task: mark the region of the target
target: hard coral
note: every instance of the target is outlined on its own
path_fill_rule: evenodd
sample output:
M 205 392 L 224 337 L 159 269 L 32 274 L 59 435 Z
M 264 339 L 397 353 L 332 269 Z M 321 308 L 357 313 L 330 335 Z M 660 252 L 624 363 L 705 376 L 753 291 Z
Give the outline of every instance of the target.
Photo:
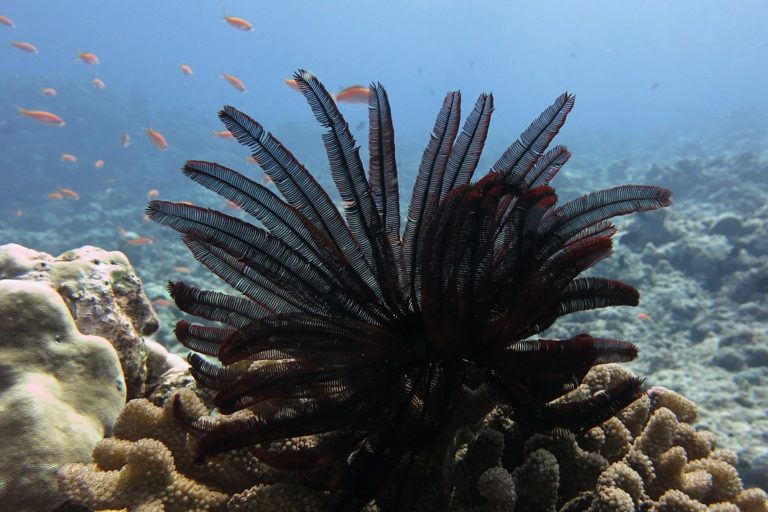
M 0 278 L 28 280 L 47 283 L 60 294 L 70 311 L 81 333 L 105 337 L 118 351 L 126 382 L 128 398 L 142 396 L 147 378 L 147 355 L 143 339 L 157 330 L 159 325 L 157 317 L 135 271 L 123 253 L 86 246 L 68 251 L 56 257 L 15 244 L 0 245 Z
M 80 334 L 62 298 L 47 284 L 15 280 L 0 280 L 0 404 L 0 509 L 22 512 L 43 512 L 51 510 L 64 500 L 57 487 L 56 472 L 63 464 L 89 461 L 91 452 L 98 440 L 109 434 L 125 399 L 125 387 L 117 354 L 106 339 L 94 336 Z
M 667 397 L 661 402 L 642 398 L 632 405 L 645 411 L 646 420 L 637 425 L 638 435 L 632 435 L 626 425 L 615 417 L 592 430 L 604 431 L 604 437 L 591 432 L 578 435 L 561 430 L 529 436 L 507 416 L 495 412 L 488 416 L 479 430 L 463 430 L 458 437 L 464 439 L 455 452 L 445 450 L 444 473 L 435 481 L 424 482 L 422 492 L 440 496 L 441 510 L 460 512 L 499 511 L 512 512 L 648 512 L 700 510 L 715 511 L 768 512 L 768 500 L 761 489 L 743 490 L 733 467 L 733 453 L 718 449 L 708 432 L 688 432 L 690 426 L 661 404 L 691 404 L 668 389 L 655 389 Z M 181 429 L 172 422 L 172 401 L 162 409 L 141 400 L 133 400 L 119 420 L 114 434 L 135 440 L 101 441 L 94 455 L 97 465 L 74 465 L 61 473 L 62 487 L 76 502 L 92 505 L 97 488 L 107 479 L 121 486 L 134 485 L 117 477 L 125 468 L 130 445 L 144 438 L 159 438 L 173 455 L 179 476 L 170 479 L 171 483 L 192 480 L 212 493 L 223 493 L 229 497 L 221 510 L 236 511 L 288 510 L 307 511 L 322 510 L 327 494 L 304 486 L 288 473 L 276 472 L 263 465 L 243 466 L 247 459 L 234 454 L 216 456 L 202 466 L 194 466 Z M 141 496 L 144 504 L 159 502 L 175 495 L 141 483 L 141 489 L 125 489 L 119 493 Z M 607 374 L 627 371 L 610 365 L 587 375 L 583 387 L 597 393 Z M 708 451 L 689 456 L 681 442 L 689 445 L 689 436 L 705 438 Z M 181 397 L 187 409 L 203 415 L 205 407 L 186 390 Z M 677 408 L 682 417 L 691 418 L 689 407 Z M 100 503 L 109 509 L 125 502 L 112 501 Z M 643 452 L 643 447 L 651 447 L 650 455 Z M 187 501 L 190 511 L 197 504 Z M 366 510 L 378 510 L 370 504 Z M 686 431 L 682 438 L 675 433 Z M 634 421 L 640 414 L 628 417 Z
M 441 489 L 424 487 L 442 472 L 441 437 L 450 436 L 462 388 L 468 381 L 484 381 L 497 390 L 497 401 L 529 432 L 561 428 L 580 433 L 605 420 L 643 393 L 639 377 L 617 378 L 599 394 L 559 401 L 596 364 L 633 360 L 638 350 L 629 342 L 580 334 L 565 340 L 536 338 L 559 317 L 573 312 L 618 305 L 637 305 L 638 291 L 616 280 L 578 276 L 611 253 L 614 217 L 669 206 L 671 192 L 654 186 L 624 185 L 591 193 L 560 205 L 550 183 L 571 155 L 563 145 L 546 150 L 572 109 L 575 97 L 564 93 L 530 125 L 485 174 L 472 182 L 493 113 L 493 96 L 482 93 L 460 131 L 460 92 L 446 94 L 422 159 L 402 233 L 393 126 L 387 94 L 379 83 L 369 87 L 369 175 L 365 172 L 356 143 L 332 96 L 311 73 L 299 70 L 294 80 L 326 132 L 322 135 L 332 175 L 342 200 L 343 216 L 310 172 L 260 124 L 233 107 L 225 106 L 219 116 L 231 133 L 248 148 L 282 195 L 212 161 L 188 161 L 182 170 L 188 177 L 235 203 L 259 222 L 257 226 L 221 212 L 189 204 L 151 201 L 147 216 L 182 233 L 192 255 L 244 296 L 201 290 L 179 282 L 168 286 L 181 311 L 226 324 L 226 328 L 180 321 L 175 331 L 180 342 L 194 351 L 219 358 L 220 366 L 195 353 L 190 360 L 197 381 L 218 392 L 213 402 L 224 415 L 248 409 L 251 413 L 227 420 L 192 419 L 179 407 L 179 419 L 187 425 L 200 458 L 244 447 L 274 467 L 299 471 L 317 486 L 334 492 L 339 510 L 358 510 L 373 498 L 383 509 L 402 510 L 427 506 Z M 273 454 L 257 445 L 318 434 L 318 442 L 291 453 Z

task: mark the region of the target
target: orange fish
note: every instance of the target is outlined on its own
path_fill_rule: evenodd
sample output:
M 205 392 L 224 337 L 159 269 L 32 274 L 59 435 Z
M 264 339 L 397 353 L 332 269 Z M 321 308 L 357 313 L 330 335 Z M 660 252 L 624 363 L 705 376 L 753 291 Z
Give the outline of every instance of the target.
M 28 53 L 38 54 L 39 52 L 36 46 L 31 43 L 27 42 L 23 42 L 15 41 L 11 40 L 10 42 L 11 46 L 13 46 L 19 49 Z
M 15 28 L 15 23 L 9 18 L 5 16 L 0 16 L 0 24 L 13 28 Z
M 189 268 L 185 266 L 176 266 L 178 267 L 174 267 L 174 271 L 178 273 L 183 273 L 187 274 L 191 272 Z
M 150 189 L 147 194 L 148 198 L 154 198 L 158 196 L 159 196 L 160 193 L 158 189 Z
M 152 143 L 160 150 L 164 151 L 168 149 L 168 144 L 165 138 L 161 133 L 154 129 L 150 126 L 146 131 Z
M 106 87 L 104 81 L 99 78 L 94 78 L 92 82 L 93 86 L 98 89 L 103 91 Z
M 298 83 L 295 79 L 284 79 L 284 83 L 296 91 L 300 91 L 300 89 Z
M 643 321 L 649 321 L 651 320 L 651 316 L 645 313 L 638 313 L 637 318 L 638 320 Z
M 90 65 L 95 65 L 101 63 L 97 55 L 91 52 L 78 52 L 76 57 L 80 58 L 83 63 Z
M 180 66 L 181 72 L 186 75 L 189 76 L 193 75 L 193 71 L 191 67 L 187 64 L 183 63 Z
M 59 116 L 50 112 L 38 110 L 28 110 L 17 106 L 17 108 L 20 114 L 44 124 L 52 125 L 61 127 L 65 126 L 65 121 Z
M 94 167 L 97 169 L 100 169 L 104 167 L 105 163 L 105 161 L 100 159 L 94 163 Z
M 154 306 L 159 307 L 168 307 L 172 304 L 171 303 L 168 299 L 162 298 L 157 298 L 152 301 Z
M 75 163 L 77 162 L 77 158 L 72 154 L 67 153 L 63 153 L 61 156 L 61 160 L 67 162 Z
M 138 237 L 140 238 L 129 239 L 131 240 L 126 240 L 126 243 L 133 246 L 141 246 L 148 245 L 153 243 L 152 239 L 148 237 Z
M 56 96 L 57 92 L 55 88 L 49 87 L 45 87 L 47 88 L 42 88 L 41 91 L 44 96 Z
M 60 188 L 59 187 L 58 192 L 65 197 L 68 197 L 75 200 L 79 200 L 80 198 L 79 194 L 75 191 L 71 189 L 67 188 Z
M 22 217 L 23 213 L 24 212 L 20 209 L 17 209 L 15 213 L 15 215 L 17 218 Z
M 224 13 L 224 18 L 229 25 L 240 30 L 245 31 L 252 31 L 253 27 L 251 23 L 246 20 L 242 18 L 232 16 L 228 16 Z
M 222 78 L 226 79 L 232 87 L 243 93 L 247 92 L 243 81 L 236 77 L 227 73 L 222 72 Z
M 179 204 L 190 206 L 194 206 L 194 203 L 193 203 L 189 201 L 181 200 L 183 201 L 178 201 L 178 205 Z
M 49 193 L 47 197 L 50 199 L 61 200 L 64 198 L 63 194 L 62 194 L 59 192 L 51 192 L 53 193 Z
M 238 211 L 242 209 L 238 204 L 231 200 L 227 199 L 225 202 L 225 205 L 230 208 L 234 210 L 238 210 Z
M 225 139 L 234 139 L 234 135 L 230 131 L 225 129 L 226 130 L 214 130 L 213 133 L 218 137 Z
M 124 132 L 120 139 L 120 146 L 124 148 L 125 148 L 131 145 L 131 138 L 129 132 Z
M 369 88 L 361 85 L 355 85 L 346 88 L 336 94 L 335 98 L 336 102 L 361 103 L 367 104 L 369 96 Z

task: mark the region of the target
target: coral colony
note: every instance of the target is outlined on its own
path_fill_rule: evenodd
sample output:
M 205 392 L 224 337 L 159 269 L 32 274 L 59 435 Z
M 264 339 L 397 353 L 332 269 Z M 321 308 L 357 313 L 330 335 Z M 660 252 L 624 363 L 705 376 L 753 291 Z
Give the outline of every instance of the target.
M 529 433 L 563 428 L 579 434 L 605 421 L 643 394 L 642 379 L 623 373 L 600 392 L 564 401 L 558 399 L 576 388 L 594 365 L 633 360 L 638 352 L 630 342 L 578 334 L 567 340 L 536 338 L 562 314 L 639 302 L 636 289 L 613 279 L 578 276 L 611 253 L 614 216 L 669 206 L 671 192 L 655 186 L 625 185 L 594 192 L 560 205 L 550 182 L 571 156 L 563 145 L 546 150 L 574 105 L 574 96 L 564 93 L 532 123 L 484 175 L 472 180 L 487 135 L 493 107 L 493 95 L 481 94 L 460 130 L 460 92 L 447 93 L 423 156 L 402 231 L 393 128 L 387 94 L 379 83 L 369 87 L 369 168 L 367 177 L 354 139 L 333 98 L 313 75 L 300 69 L 293 78 L 325 131 L 323 138 L 333 178 L 342 201 L 343 214 L 309 172 L 282 144 L 247 115 L 228 105 L 218 114 L 228 130 L 247 147 L 281 194 L 215 162 L 188 161 L 182 170 L 188 177 L 233 202 L 258 221 L 257 225 L 201 206 L 154 200 L 148 207 L 149 218 L 178 230 L 194 257 L 243 295 L 236 296 L 173 282 L 168 285 L 178 307 L 189 314 L 223 323 L 223 327 L 179 321 L 175 331 L 180 342 L 195 352 L 189 358 L 197 383 L 216 391 L 214 405 L 226 416 L 218 420 L 192 415 L 177 396 L 174 413 L 193 438 L 197 459 L 245 447 L 271 467 L 290 470 L 312 487 L 330 491 L 336 510 L 358 510 L 374 498 L 382 510 L 409 510 L 416 505 L 423 487 L 436 475 L 437 439 L 451 434 L 461 393 L 483 385 L 495 391 L 495 405 Z M 270 442 L 312 435 L 314 440 L 290 451 L 270 450 Z M 199 354 L 218 358 L 218 365 Z

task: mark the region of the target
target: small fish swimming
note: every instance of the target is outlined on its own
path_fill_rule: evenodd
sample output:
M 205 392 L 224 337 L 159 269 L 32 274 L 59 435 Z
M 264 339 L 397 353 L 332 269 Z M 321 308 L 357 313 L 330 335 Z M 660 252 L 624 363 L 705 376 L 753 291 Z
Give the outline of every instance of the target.
M 294 90 L 300 92 L 300 89 L 296 80 L 294 79 L 284 79 L 284 83 Z
M 213 131 L 214 135 L 220 138 L 227 139 L 234 139 L 234 135 L 230 131 L 225 129 L 226 130 L 215 130 Z
M 47 194 L 49 195 L 46 196 L 50 199 L 59 200 L 63 200 L 64 198 L 63 194 L 57 191 Z
M 335 102 L 360 103 L 368 104 L 369 94 L 369 88 L 361 85 L 354 85 L 344 89 L 335 95 Z
M 233 201 L 229 199 L 228 198 L 225 202 L 225 206 L 234 210 L 238 211 L 242 209 L 238 204 Z
M 158 189 L 152 189 L 148 191 L 147 196 L 149 199 L 159 196 L 160 193 Z
M 176 266 L 178 267 L 174 267 L 174 271 L 178 273 L 181 273 L 188 274 L 191 272 L 189 268 L 185 266 Z
M 28 42 L 24 42 L 16 41 L 11 40 L 10 42 L 11 46 L 28 53 L 36 54 L 40 53 L 37 48 L 34 44 Z
M 96 65 L 101 63 L 97 55 L 91 52 L 78 52 L 77 57 L 84 63 L 88 65 Z
M 253 27 L 251 23 L 245 19 L 240 17 L 228 16 L 225 12 L 224 18 L 229 25 L 239 30 L 246 31 L 252 31 Z
M 189 76 L 193 75 L 193 71 L 191 67 L 187 64 L 183 63 L 180 65 L 180 69 L 183 74 Z
M 68 153 L 63 153 L 61 156 L 61 161 L 76 163 L 77 159 L 75 155 Z
M 140 238 L 135 238 L 126 240 L 125 243 L 132 246 L 141 246 L 148 245 L 153 243 L 152 239 L 148 237 L 138 237 Z
M 7 26 L 11 28 L 15 28 L 15 24 L 14 21 L 9 18 L 5 16 L 0 15 L 0 24 Z
M 222 72 L 222 78 L 226 79 L 229 84 L 236 89 L 241 92 L 246 93 L 247 91 L 243 81 L 236 77 L 227 73 Z
M 168 150 L 168 143 L 165 138 L 161 133 L 154 129 L 150 126 L 146 131 L 148 136 L 155 147 L 162 151 Z
M 168 299 L 160 297 L 153 300 L 152 302 L 155 307 L 167 307 L 171 306 L 171 302 Z
M 17 107 L 20 114 L 24 116 L 44 124 L 61 127 L 65 126 L 65 121 L 59 116 L 51 112 L 39 110 L 29 110 L 21 107 Z
M 68 197 L 75 200 L 79 200 L 80 198 L 79 194 L 75 191 L 71 189 L 67 188 L 60 188 L 59 187 L 58 192 L 65 197 Z
M 97 169 L 100 169 L 104 167 L 105 163 L 105 161 L 101 159 L 99 159 L 94 163 L 94 167 Z
M 56 96 L 57 92 L 55 88 L 51 87 L 46 87 L 41 89 L 41 93 L 45 96 Z
M 131 145 L 131 137 L 129 133 L 130 132 L 124 132 L 121 137 L 120 140 L 120 145 L 122 148 L 126 148 Z
M 92 85 L 96 88 L 100 90 L 104 90 L 106 87 L 104 81 L 99 78 L 94 78 L 92 82 Z

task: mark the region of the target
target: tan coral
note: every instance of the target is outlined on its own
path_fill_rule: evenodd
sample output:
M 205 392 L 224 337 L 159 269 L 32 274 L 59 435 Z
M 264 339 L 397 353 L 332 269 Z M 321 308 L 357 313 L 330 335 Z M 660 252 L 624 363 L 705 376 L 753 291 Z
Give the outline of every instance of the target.
M 637 507 L 641 502 L 647 498 L 644 489 L 644 484 L 639 474 L 623 462 L 619 462 L 611 465 L 600 475 L 597 481 L 597 488 L 598 492 L 604 489 L 620 489 L 626 493 L 631 499 L 634 507 Z
M 531 452 L 521 466 L 516 469 L 513 475 L 515 479 L 519 502 L 523 502 L 527 510 L 533 510 L 543 512 L 555 512 L 558 498 L 559 478 L 560 470 L 557 460 L 553 454 L 542 448 Z
M 712 485 L 704 497 L 707 503 L 715 503 L 723 501 L 731 501 L 736 499 L 743 490 L 742 482 L 735 468 L 726 462 L 721 460 L 711 459 L 700 459 L 690 462 L 686 467 L 685 472 L 700 471 L 704 471 L 712 476 Z
M 671 410 L 663 407 L 653 413 L 639 437 L 635 441 L 635 446 L 641 451 L 653 459 L 669 449 L 673 444 L 678 425 L 678 419 Z
M 663 406 L 673 412 L 679 421 L 686 423 L 694 423 L 697 417 L 697 408 L 694 403 L 681 395 L 669 389 L 662 386 L 653 386 L 647 391 L 651 404 L 652 410 L 657 410 Z
M 485 504 L 487 512 L 502 512 L 514 509 L 517 498 L 514 479 L 510 473 L 503 467 L 492 467 L 482 473 L 478 481 L 477 488 L 478 492 L 485 500 Z
M 735 502 L 742 512 L 768 512 L 768 497 L 763 489 L 752 488 L 744 491 L 734 500 Z
M 119 508 L 137 509 L 141 507 L 156 507 L 159 502 L 165 512 L 212 512 L 225 511 L 229 495 L 208 488 L 178 473 L 170 450 L 157 440 L 151 439 L 142 439 L 134 443 L 112 443 L 119 451 L 115 458 L 125 457 L 125 464 L 120 470 L 98 471 L 93 466 L 75 465 L 68 465 L 60 471 L 60 485 L 62 490 L 75 502 L 89 507 L 97 511 Z
M 216 487 L 231 492 L 237 492 L 259 483 L 270 483 L 280 478 L 285 479 L 285 474 L 268 467 L 244 450 L 237 450 L 208 458 L 203 466 L 196 462 L 187 442 L 187 432 L 178 424 L 173 411 L 173 400 L 168 400 L 161 409 L 145 399 L 135 399 L 128 403 L 115 424 L 114 435 L 121 439 L 136 441 L 142 438 L 151 438 L 159 440 L 170 449 L 174 456 L 177 466 L 182 473 L 196 480 L 203 480 Z M 179 392 L 185 411 L 194 416 L 208 415 L 208 409 L 192 390 L 184 389 Z
M 632 437 L 630 432 L 619 419 L 614 417 L 609 419 L 599 427 L 603 432 L 605 440 L 599 451 L 609 462 L 616 462 L 625 456 L 630 450 L 632 443 Z
M 635 506 L 634 501 L 630 495 L 622 489 L 606 487 L 598 490 L 588 512 L 631 512 L 635 510 Z
M 0 245 L 0 278 L 40 282 L 49 284 L 64 300 L 72 315 L 80 332 L 84 334 L 105 337 L 115 348 L 119 356 L 126 382 L 128 399 L 143 395 L 147 376 L 147 355 L 143 338 L 158 330 L 159 322 L 149 299 L 143 289 L 142 282 L 124 254 L 117 251 L 108 251 L 92 246 L 86 246 L 68 251 L 56 257 L 15 244 Z
M 228 510 L 232 512 L 271 512 L 275 511 L 288 512 L 327 512 L 327 504 L 324 496 L 303 486 L 297 484 L 277 483 L 266 485 L 259 485 L 239 493 L 232 497 L 229 503 Z
M 0 280 L 0 319 L 4 327 L 0 332 L 0 438 L 0 501 L 3 509 L 21 512 L 42 512 L 54 509 L 64 499 L 57 489 L 56 471 L 65 463 L 90 462 L 90 454 L 98 440 L 109 434 L 125 399 L 125 387 L 117 353 L 106 339 L 95 336 L 85 336 L 79 332 L 62 298 L 47 284 L 16 280 Z
M 707 506 L 689 497 L 681 491 L 677 490 L 671 490 L 666 492 L 654 506 L 651 512 L 707 512 Z
M 560 430 L 532 435 L 523 432 L 512 420 L 496 411 L 476 430 L 465 430 L 456 436 L 462 448 L 448 458 L 446 472 L 458 480 L 444 487 L 455 490 L 447 510 L 454 512 L 500 511 L 511 512 L 638 512 L 732 512 L 737 505 L 741 512 L 768 512 L 768 505 L 764 493 L 755 490 L 741 491 L 733 451 L 718 449 L 711 434 L 696 430 L 675 415 L 691 416 L 691 408 L 665 390 L 664 400 L 653 402 L 644 396 L 629 407 L 630 413 L 609 420 L 580 438 L 569 432 Z M 134 445 L 151 436 L 168 447 L 175 458 L 176 470 L 171 475 L 172 486 L 186 478 L 209 492 L 220 492 L 229 498 L 223 510 L 243 512 L 274 510 L 307 511 L 321 510 L 327 495 L 292 482 L 289 474 L 266 468 L 245 452 L 215 457 L 202 466 L 194 465 L 184 431 L 177 426 L 170 400 L 161 408 L 145 400 L 132 400 L 115 426 L 115 435 L 129 439 L 101 441 L 94 452 L 97 465 L 73 467 L 72 472 L 88 474 L 85 487 L 102 485 L 125 470 Z M 207 414 L 207 409 L 192 391 L 182 391 L 183 408 L 193 416 Z M 270 450 L 293 450 L 314 442 L 306 437 L 264 446 Z M 158 496 L 147 495 L 142 506 L 148 511 L 163 504 L 169 495 L 142 483 Z M 423 493 L 438 491 L 448 480 L 421 482 Z M 609 369 L 588 382 L 609 382 L 615 371 Z M 576 393 L 593 393 L 600 389 L 583 386 Z M 502 461 L 521 460 L 515 467 L 502 466 Z M 82 498 L 77 485 L 69 494 Z M 369 504 L 363 510 L 375 512 L 375 505 Z M 223 481 L 225 476 L 233 477 L 229 484 Z M 699 458 L 689 458 L 686 449 Z
M 685 449 L 688 460 L 694 460 L 708 457 L 716 447 L 716 440 L 710 432 L 704 431 L 696 431 L 693 426 L 681 422 L 675 434 L 675 445 L 681 446 Z

